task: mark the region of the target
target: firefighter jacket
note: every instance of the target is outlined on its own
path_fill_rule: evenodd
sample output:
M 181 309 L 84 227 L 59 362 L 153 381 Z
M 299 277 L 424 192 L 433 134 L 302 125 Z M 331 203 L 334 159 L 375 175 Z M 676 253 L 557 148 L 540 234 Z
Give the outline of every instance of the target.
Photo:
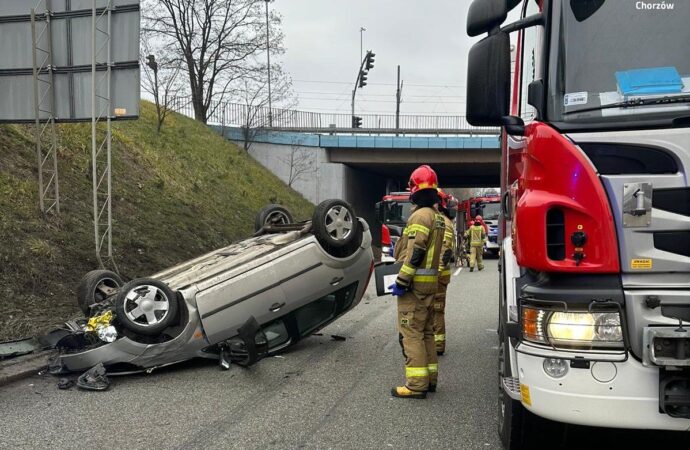
M 470 242 L 470 246 L 475 247 L 482 247 L 486 239 L 486 233 L 484 229 L 481 225 L 473 225 L 466 231 L 465 236 Z
M 397 241 L 394 248 L 393 258 L 394 258 L 396 262 L 404 262 L 406 256 L 406 252 L 408 243 L 407 228 L 402 231 L 401 237 Z
M 439 272 L 445 228 L 445 223 L 442 215 L 432 208 L 424 207 L 413 212 L 408 221 L 405 233 L 407 240 L 406 250 L 402 250 L 405 254 L 402 266 L 396 280 L 397 284 L 404 286 L 421 295 L 435 294 L 438 288 Z
M 395 261 L 400 263 L 404 262 L 407 252 L 408 241 L 407 228 L 404 228 L 402 232 L 400 237 L 395 244 L 394 249 L 393 257 Z M 411 214 L 415 212 L 418 206 L 413 205 L 411 210 Z
M 456 243 L 455 232 L 455 228 L 453 222 L 447 217 L 443 215 L 445 226 L 443 245 L 442 244 L 440 275 L 439 282 L 445 286 L 449 284 L 451 275 L 451 270 L 450 261 L 455 252 Z

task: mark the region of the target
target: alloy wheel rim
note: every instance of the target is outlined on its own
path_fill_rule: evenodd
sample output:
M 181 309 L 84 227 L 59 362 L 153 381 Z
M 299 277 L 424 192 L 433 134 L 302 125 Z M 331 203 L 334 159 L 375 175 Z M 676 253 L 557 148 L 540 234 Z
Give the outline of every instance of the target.
M 354 220 L 349 210 L 345 206 L 337 205 L 329 209 L 325 217 L 325 227 L 328 234 L 336 241 L 343 241 L 349 237 L 354 227 Z
M 132 322 L 145 326 L 153 326 L 163 321 L 167 316 L 169 312 L 169 300 L 165 294 L 157 287 L 150 285 L 142 285 L 130 291 L 127 295 L 125 301 L 124 309 L 126 317 Z

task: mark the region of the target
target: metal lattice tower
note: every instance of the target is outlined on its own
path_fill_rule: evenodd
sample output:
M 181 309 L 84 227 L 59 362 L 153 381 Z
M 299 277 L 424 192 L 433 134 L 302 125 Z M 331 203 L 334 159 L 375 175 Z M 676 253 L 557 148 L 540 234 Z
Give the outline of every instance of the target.
M 105 267 L 104 260 L 109 261 L 117 271 L 113 258 L 112 245 L 112 234 L 111 145 L 112 137 L 111 118 L 112 114 L 111 85 L 112 54 L 111 49 L 112 0 L 108 0 L 107 5 L 99 10 L 96 6 L 96 0 L 92 2 L 92 64 L 91 68 L 92 78 L 91 94 L 92 104 L 92 171 L 93 193 L 93 213 L 96 256 L 100 266 Z M 103 40 L 99 46 L 99 39 Z
M 39 204 L 42 212 L 46 213 L 50 212 L 59 213 L 60 209 L 58 170 L 57 161 L 57 132 L 55 124 L 55 105 L 54 72 L 51 29 L 51 21 L 50 0 L 40 0 L 31 13 L 34 106 L 35 116 L 35 135 L 38 169 Z M 41 16 L 37 16 L 36 10 L 44 11 Z

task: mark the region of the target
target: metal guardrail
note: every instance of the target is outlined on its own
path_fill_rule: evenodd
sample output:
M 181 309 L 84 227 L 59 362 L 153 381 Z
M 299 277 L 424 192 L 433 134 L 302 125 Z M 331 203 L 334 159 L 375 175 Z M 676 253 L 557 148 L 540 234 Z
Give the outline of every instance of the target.
M 278 108 L 257 107 L 228 102 L 212 104 L 207 122 L 214 125 L 259 128 L 267 130 L 325 133 L 380 133 L 443 134 L 498 135 L 501 129 L 492 127 L 474 127 L 468 123 L 465 116 L 449 115 L 400 115 L 400 128 L 395 127 L 396 115 L 366 114 L 357 115 L 362 118 L 362 128 L 353 129 L 351 114 L 322 113 Z M 190 98 L 177 98 L 170 106 L 173 111 L 194 118 L 194 109 Z

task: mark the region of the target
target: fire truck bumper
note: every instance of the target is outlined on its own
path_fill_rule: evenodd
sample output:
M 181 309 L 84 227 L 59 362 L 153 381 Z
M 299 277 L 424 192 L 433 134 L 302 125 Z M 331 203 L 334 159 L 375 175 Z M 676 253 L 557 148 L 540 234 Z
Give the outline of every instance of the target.
M 518 352 L 516 356 L 519 376 L 519 393 L 514 398 L 519 398 L 524 406 L 536 415 L 559 422 L 579 425 L 603 427 L 684 431 L 690 430 L 690 419 L 675 418 L 660 412 L 659 401 L 660 390 L 659 367 L 646 367 L 632 357 L 623 362 L 580 362 L 575 368 L 568 362 L 566 373 L 559 378 L 553 378 L 546 373 L 545 358 Z

